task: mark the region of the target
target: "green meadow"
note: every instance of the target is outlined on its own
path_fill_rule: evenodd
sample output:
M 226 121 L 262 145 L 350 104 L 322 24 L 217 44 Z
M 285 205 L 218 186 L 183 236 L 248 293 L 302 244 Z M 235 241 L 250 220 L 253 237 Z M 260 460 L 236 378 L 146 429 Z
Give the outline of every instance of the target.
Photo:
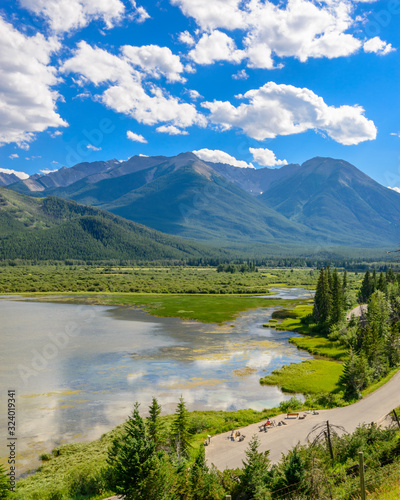
M 302 363 L 292 363 L 274 371 L 269 375 L 261 379 L 260 383 L 263 385 L 276 385 L 283 391 L 289 393 L 318 394 L 323 393 L 337 392 L 339 379 L 343 372 L 343 364 L 337 363 L 327 360 L 315 359 L 301 362 Z

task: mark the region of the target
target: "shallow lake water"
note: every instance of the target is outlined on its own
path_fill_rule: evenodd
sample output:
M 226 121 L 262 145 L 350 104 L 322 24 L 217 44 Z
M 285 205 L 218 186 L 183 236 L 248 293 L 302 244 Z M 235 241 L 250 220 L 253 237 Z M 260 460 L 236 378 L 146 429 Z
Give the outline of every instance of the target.
M 0 354 L 1 411 L 0 424 L 2 429 L 6 429 L 7 389 L 17 390 L 17 434 L 18 474 L 38 465 L 37 456 L 65 442 L 96 439 L 116 425 L 124 421 L 131 411 L 135 401 L 140 401 L 144 416 L 153 396 L 157 397 L 165 413 L 174 411 L 180 395 L 184 397 L 189 410 L 200 409 L 232 410 L 246 408 L 262 409 L 275 406 L 289 397 L 275 387 L 260 386 L 259 379 L 282 365 L 311 358 L 308 354 L 289 344 L 288 339 L 295 335 L 291 332 L 279 332 L 261 326 L 267 322 L 275 308 L 251 310 L 242 314 L 234 321 L 220 325 L 149 316 L 136 308 L 82 305 L 32 301 L 4 298 L 0 302 L 0 324 L 2 347 Z M 283 298 L 311 297 L 310 292 L 302 289 L 271 289 L 274 294 Z M 6 456 L 6 431 L 1 433 L 2 438 L 0 458 Z

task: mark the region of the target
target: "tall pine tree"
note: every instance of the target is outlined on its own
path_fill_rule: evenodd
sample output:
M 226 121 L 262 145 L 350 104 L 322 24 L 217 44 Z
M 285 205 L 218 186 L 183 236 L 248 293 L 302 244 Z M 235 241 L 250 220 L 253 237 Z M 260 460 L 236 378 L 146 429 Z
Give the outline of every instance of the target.
M 110 480 L 111 486 L 118 495 L 124 496 L 125 500 L 134 500 L 138 498 L 143 498 L 144 484 L 151 471 L 154 466 L 155 450 L 154 444 L 147 436 L 144 422 L 139 413 L 139 404 L 135 403 L 133 411 L 125 425 L 124 434 L 115 438 L 108 452 L 108 462 L 111 469 Z
M 372 288 L 371 277 L 368 269 L 364 276 L 359 294 L 359 298 L 361 302 L 365 303 L 366 301 L 367 303 L 372 292 Z
M 157 398 L 153 397 L 152 399 L 152 403 L 149 407 L 149 417 L 147 418 L 147 422 L 149 438 L 153 441 L 155 446 L 157 450 L 160 449 L 161 445 L 164 441 L 163 437 L 165 428 L 159 417 L 161 413 L 162 409 L 158 402 Z
M 171 429 L 172 433 L 171 438 L 173 446 L 179 459 L 183 457 L 184 458 L 188 458 L 189 454 L 189 450 L 191 446 L 189 441 L 190 435 L 188 431 L 188 412 L 185 403 L 181 395 L 178 403 Z
M 328 278 L 327 271 L 321 268 L 314 299 L 313 317 L 318 326 L 323 328 L 328 325 L 331 313 L 331 295 Z

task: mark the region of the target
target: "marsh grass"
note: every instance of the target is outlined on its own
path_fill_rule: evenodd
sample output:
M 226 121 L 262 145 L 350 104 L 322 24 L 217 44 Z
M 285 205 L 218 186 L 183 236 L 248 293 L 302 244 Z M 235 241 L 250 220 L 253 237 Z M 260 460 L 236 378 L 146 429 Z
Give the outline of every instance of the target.
M 290 393 L 317 394 L 334 392 L 339 390 L 339 379 L 343 371 L 343 364 L 325 360 L 309 360 L 299 363 L 292 363 L 274 371 L 270 374 L 260 380 L 261 385 L 277 385 L 283 392 Z
M 342 345 L 337 342 L 332 341 L 324 337 L 316 336 L 303 336 L 299 337 L 294 337 L 288 340 L 289 342 L 297 346 L 299 349 L 304 350 L 314 355 L 327 357 L 339 361 L 345 361 L 348 357 L 348 350 Z

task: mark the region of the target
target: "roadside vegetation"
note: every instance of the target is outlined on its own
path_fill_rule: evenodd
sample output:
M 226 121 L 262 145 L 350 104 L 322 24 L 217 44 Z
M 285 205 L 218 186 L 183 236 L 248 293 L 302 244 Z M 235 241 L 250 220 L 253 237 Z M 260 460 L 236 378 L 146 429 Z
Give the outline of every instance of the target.
M 146 418 L 141 415 L 139 403 L 135 404 L 131 415 L 126 422 L 92 443 L 64 445 L 42 456 L 42 465 L 37 473 L 18 482 L 16 494 L 11 497 L 17 500 L 66 500 L 101 499 L 116 493 L 124 496 L 126 500 L 142 498 L 149 500 L 223 500 L 229 493 L 234 500 L 300 499 L 317 498 L 321 500 L 331 498 L 347 500 L 359 497 L 359 482 L 357 468 L 359 450 L 365 454 L 367 492 L 377 494 L 370 498 L 391 500 L 395 485 L 389 492 L 386 484 L 388 480 L 395 484 L 400 471 L 400 437 L 395 429 L 380 429 L 373 425 L 360 427 L 351 435 L 339 433 L 334 425 L 329 426 L 324 422 L 315 429 L 309 446 L 296 446 L 276 464 L 271 465 L 267 452 L 260 453 L 257 435 L 249 440 L 242 468 L 222 472 L 206 464 L 203 439 L 210 435 L 228 431 L 279 413 L 298 410 L 308 405 L 294 398 L 281 404 L 279 408 L 261 412 L 246 410 L 235 412 L 188 412 L 184 399 L 179 399 L 174 415 L 160 416 L 162 409 L 154 397 Z
M 366 271 L 358 290 L 348 286 L 348 276 L 345 271 L 342 276 L 335 269 L 332 273 L 329 267 L 320 270 L 313 304 L 300 305 L 291 310 L 284 309 L 274 312 L 273 318 L 282 320 L 273 326 L 278 329 L 297 331 L 306 335 L 291 339 L 291 342 L 315 355 L 329 358 L 331 361 L 312 360 L 286 366 L 261 379 L 262 384 L 276 385 L 288 392 L 298 392 L 314 394 L 320 392 L 329 392 L 335 395 L 337 401 L 356 401 L 373 385 L 377 387 L 379 383 L 396 372 L 400 363 L 400 274 L 395 274 L 390 268 L 385 274 Z M 350 312 L 358 303 L 367 304 L 360 317 L 348 317 Z

